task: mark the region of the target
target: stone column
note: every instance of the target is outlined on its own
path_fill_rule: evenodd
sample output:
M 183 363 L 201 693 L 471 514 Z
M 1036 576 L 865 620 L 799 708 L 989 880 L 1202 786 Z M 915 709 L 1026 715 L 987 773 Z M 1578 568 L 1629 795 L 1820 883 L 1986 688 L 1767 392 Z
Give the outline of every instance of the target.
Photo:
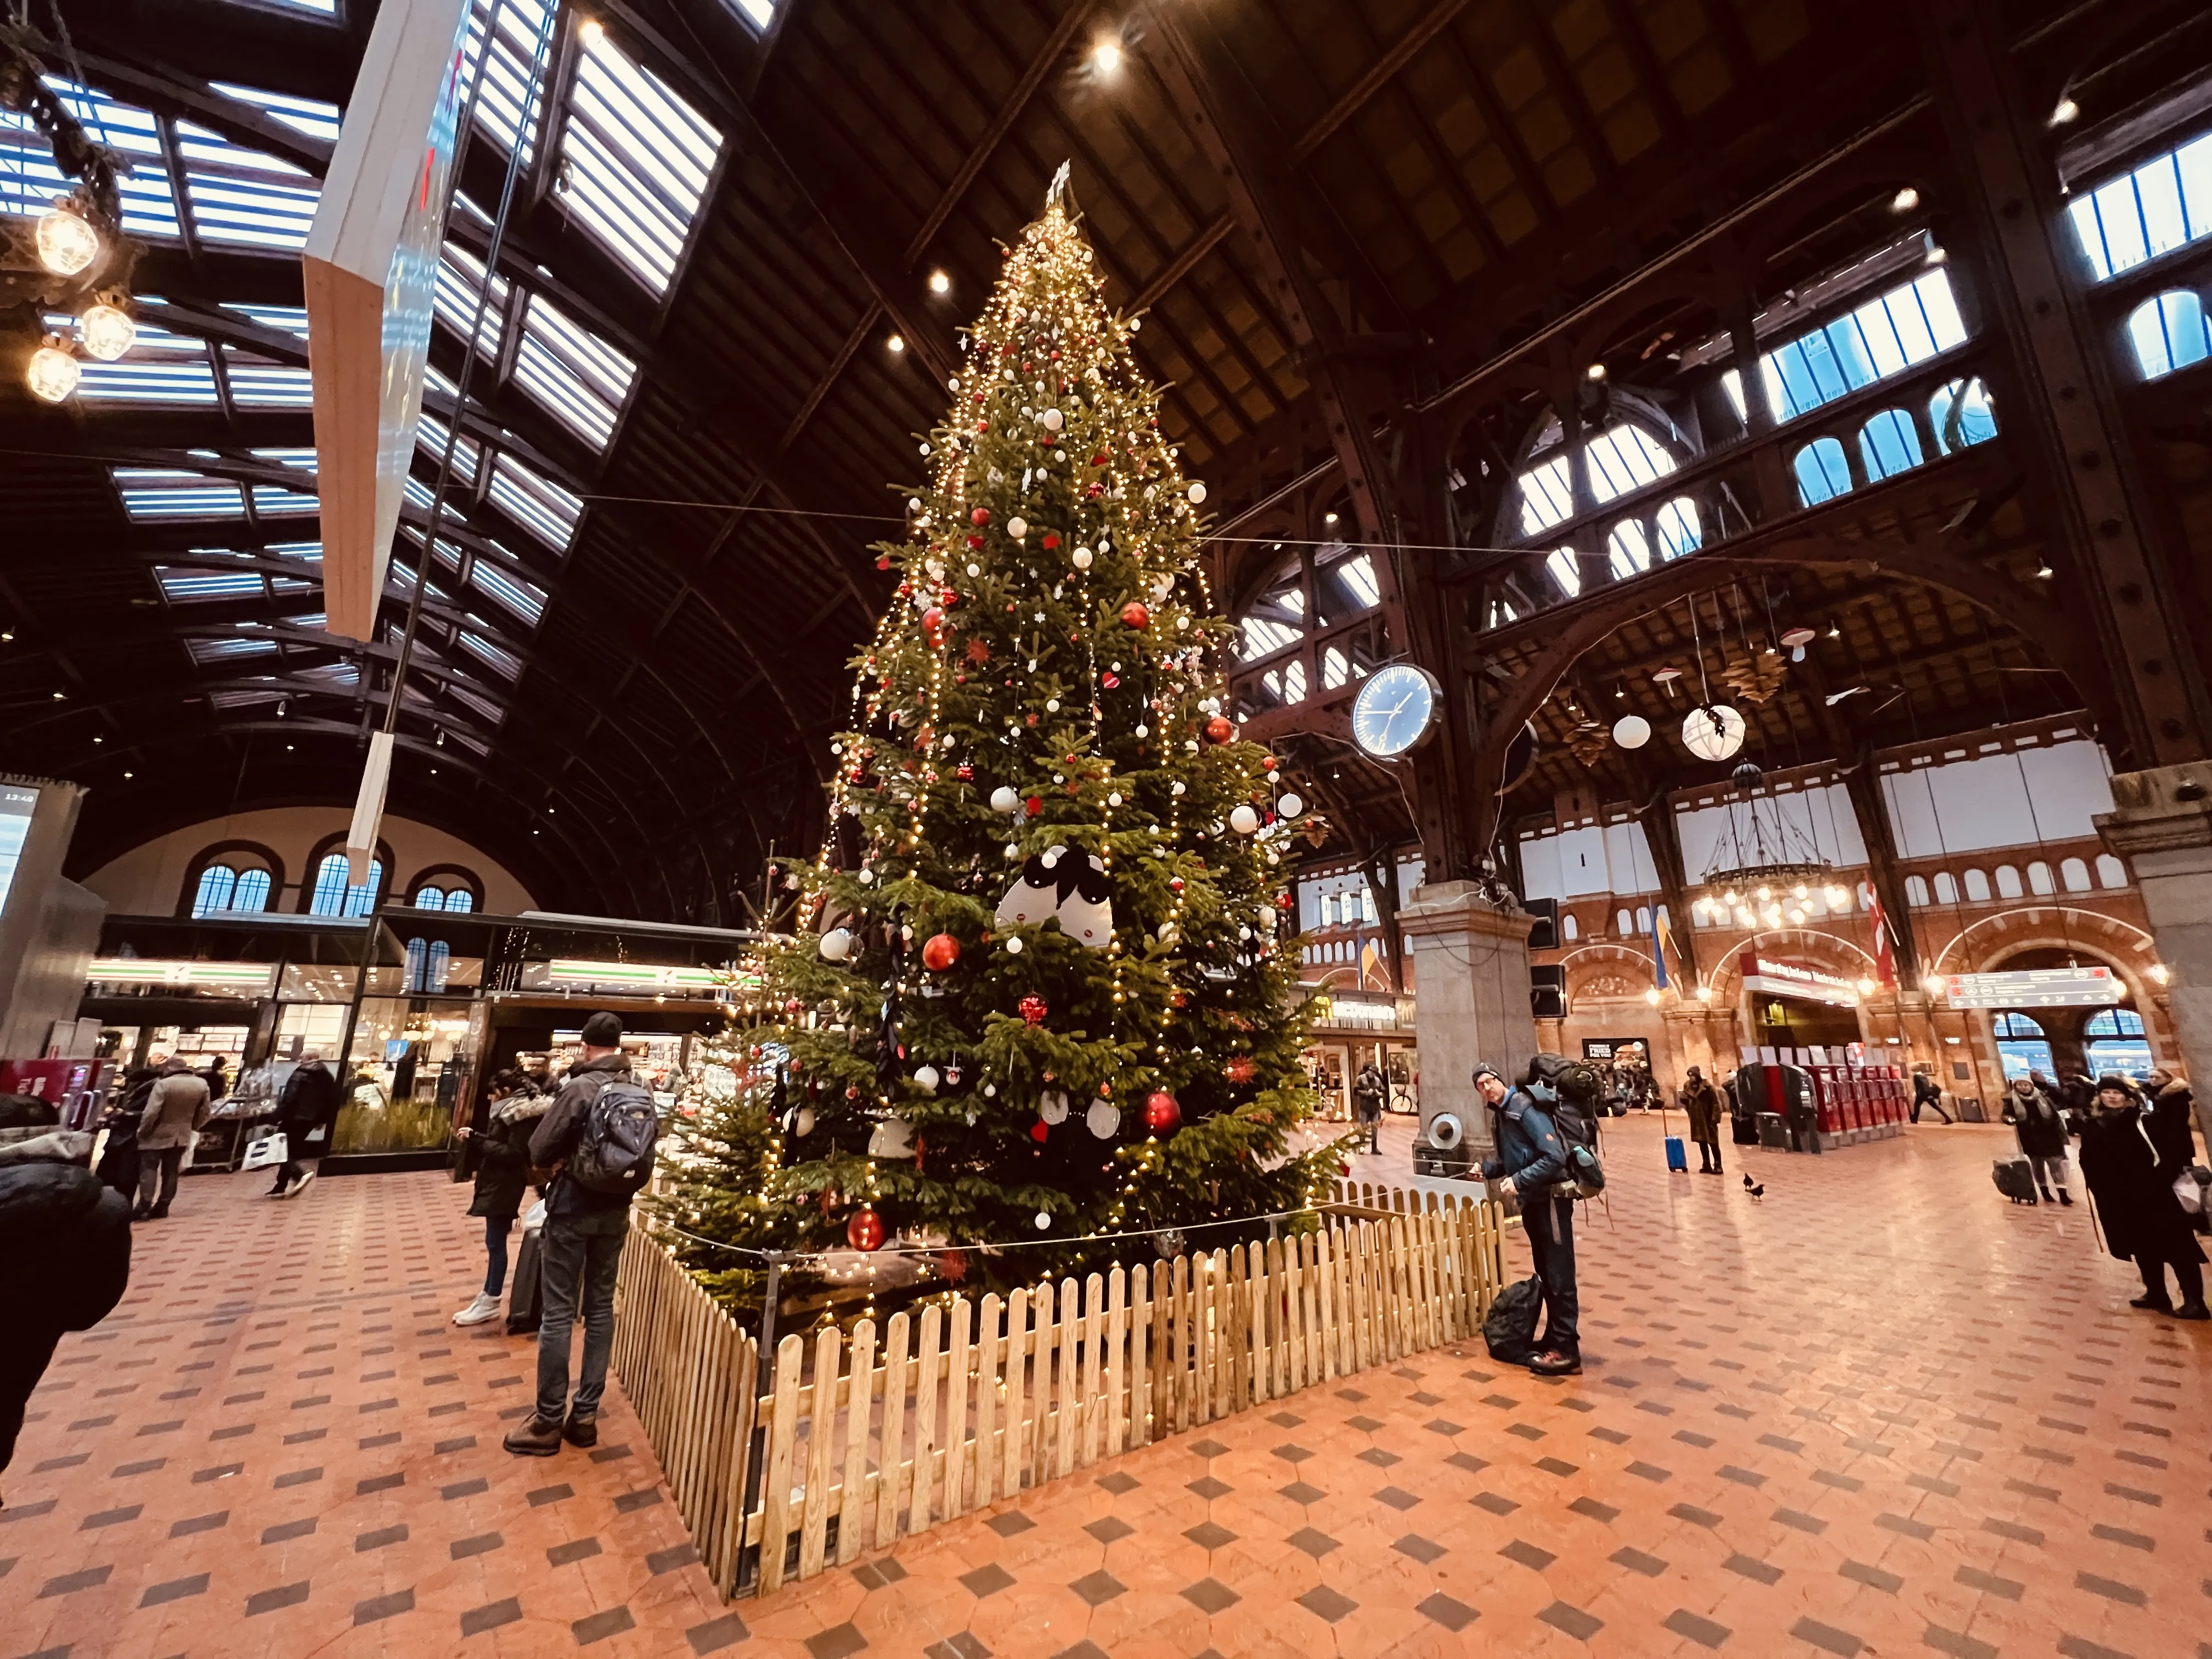
M 2185 763 L 2112 776 L 2114 811 L 2094 820 L 2106 845 L 2128 865 L 2138 885 L 2160 962 L 2167 971 L 2166 1004 L 2189 1078 L 2212 1077 L 2212 762 Z
M 1454 1111 L 1466 1128 L 1468 1146 L 1478 1158 L 1490 1155 L 1492 1143 L 1488 1110 L 1470 1081 L 1474 1065 L 1486 1060 L 1511 1078 L 1539 1048 L 1530 1000 L 1528 938 L 1533 919 L 1517 908 L 1500 907 L 1471 881 L 1448 881 L 1419 887 L 1399 919 L 1414 966 L 1420 1058 L 1422 1134 L 1438 1111 Z

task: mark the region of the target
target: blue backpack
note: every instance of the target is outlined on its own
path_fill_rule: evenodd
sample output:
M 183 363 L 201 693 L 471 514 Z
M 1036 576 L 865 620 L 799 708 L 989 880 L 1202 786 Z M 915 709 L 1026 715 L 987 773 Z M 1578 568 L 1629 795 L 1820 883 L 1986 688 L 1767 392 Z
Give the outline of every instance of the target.
M 641 1188 L 652 1172 L 660 1121 L 649 1092 L 629 1077 L 609 1076 L 588 1109 L 576 1149 L 567 1162 L 566 1172 L 585 1188 L 610 1195 L 630 1196 Z

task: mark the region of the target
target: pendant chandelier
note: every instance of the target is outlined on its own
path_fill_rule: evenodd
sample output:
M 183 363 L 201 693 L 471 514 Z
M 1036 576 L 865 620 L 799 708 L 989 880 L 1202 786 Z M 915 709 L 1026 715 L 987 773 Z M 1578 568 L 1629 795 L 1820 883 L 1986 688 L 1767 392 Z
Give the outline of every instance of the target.
M 1811 836 L 1789 818 L 1778 797 L 1753 795 L 1746 785 L 1741 814 L 1735 802 L 1727 805 L 1727 826 L 1713 848 L 1692 908 L 1699 923 L 1733 919 L 1740 927 L 1802 925 L 1817 897 L 1830 910 L 1844 910 L 1851 902 L 1850 890 L 1837 879 L 1833 862 L 1822 855 Z

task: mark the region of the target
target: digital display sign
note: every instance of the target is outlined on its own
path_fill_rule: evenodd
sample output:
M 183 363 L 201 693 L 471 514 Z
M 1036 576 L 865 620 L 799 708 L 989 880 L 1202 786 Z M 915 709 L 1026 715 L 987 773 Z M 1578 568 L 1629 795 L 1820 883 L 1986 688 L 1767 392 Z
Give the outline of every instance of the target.
M 5 910 L 23 848 L 28 835 L 40 796 L 38 788 L 13 785 L 0 785 L 0 911 Z

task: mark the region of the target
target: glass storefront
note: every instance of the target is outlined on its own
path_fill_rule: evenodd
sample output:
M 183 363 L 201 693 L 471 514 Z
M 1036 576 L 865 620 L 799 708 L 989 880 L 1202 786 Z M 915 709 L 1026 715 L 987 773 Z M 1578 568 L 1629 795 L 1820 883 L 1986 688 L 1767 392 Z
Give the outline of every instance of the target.
M 344 1082 L 344 1102 L 333 1133 L 333 1152 L 384 1152 L 430 1149 L 447 1145 L 460 1104 L 468 1097 L 482 1036 L 482 1006 L 467 998 L 365 996 L 356 1014 Z

